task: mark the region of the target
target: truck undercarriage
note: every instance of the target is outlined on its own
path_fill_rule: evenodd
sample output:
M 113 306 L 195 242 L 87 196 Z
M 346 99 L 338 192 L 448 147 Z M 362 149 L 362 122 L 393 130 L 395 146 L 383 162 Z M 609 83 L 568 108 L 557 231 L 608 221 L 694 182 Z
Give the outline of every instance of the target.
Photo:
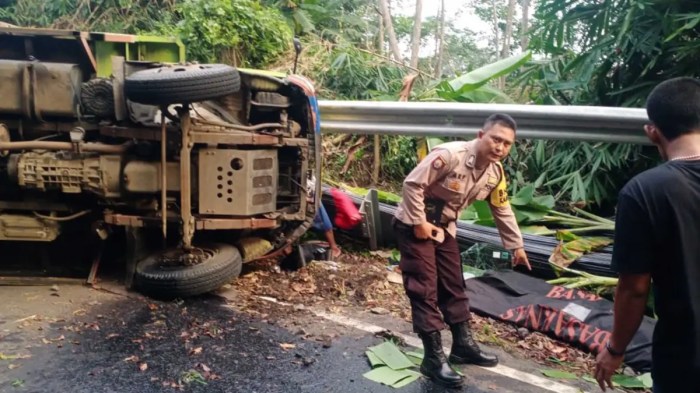
M 126 232 L 127 284 L 156 297 L 190 296 L 215 289 L 239 275 L 242 263 L 283 252 L 311 226 L 319 193 L 307 190 L 307 181 L 320 172 L 318 120 L 313 87 L 304 78 L 250 70 L 238 70 L 222 64 L 184 64 L 178 43 L 121 35 L 6 28 L 0 30 L 0 235 L 0 240 L 51 242 L 60 236 L 65 223 L 83 219 L 102 238 L 118 229 Z M 164 51 L 171 56 L 168 63 L 148 58 Z M 168 242 L 152 241 L 154 232 Z

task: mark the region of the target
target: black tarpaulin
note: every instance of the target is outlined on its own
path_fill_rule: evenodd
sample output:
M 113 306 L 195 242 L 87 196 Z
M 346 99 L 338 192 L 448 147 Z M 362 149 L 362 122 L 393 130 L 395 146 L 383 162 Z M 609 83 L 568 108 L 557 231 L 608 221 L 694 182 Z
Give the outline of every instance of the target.
M 613 303 L 590 292 L 579 289 L 568 289 L 561 286 L 553 286 L 539 279 L 509 270 L 487 272 L 484 276 L 472 278 L 466 281 L 471 310 L 476 313 L 543 333 L 549 336 L 595 354 L 604 347 L 605 343 L 610 336 L 613 324 Z M 645 316 L 642 323 L 625 353 L 625 364 L 639 372 L 649 372 L 651 368 L 651 356 L 652 336 L 656 320 Z

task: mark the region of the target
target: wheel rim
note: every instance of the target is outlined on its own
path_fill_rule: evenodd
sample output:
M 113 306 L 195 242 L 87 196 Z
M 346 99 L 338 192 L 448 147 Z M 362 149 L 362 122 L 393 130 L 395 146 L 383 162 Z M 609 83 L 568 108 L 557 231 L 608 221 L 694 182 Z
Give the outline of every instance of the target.
M 196 247 L 189 251 L 186 251 L 180 248 L 166 251 L 158 257 L 158 267 L 162 269 L 170 269 L 195 266 L 206 262 L 212 259 L 216 253 L 216 251 L 212 249 L 203 247 Z

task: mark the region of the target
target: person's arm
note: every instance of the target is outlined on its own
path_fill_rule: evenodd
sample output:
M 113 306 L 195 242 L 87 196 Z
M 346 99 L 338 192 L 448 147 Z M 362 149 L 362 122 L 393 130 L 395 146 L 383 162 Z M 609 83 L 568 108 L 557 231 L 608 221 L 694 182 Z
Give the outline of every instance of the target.
M 425 189 L 434 182 L 442 178 L 452 170 L 451 155 L 449 151 L 442 149 L 435 149 L 422 160 L 411 172 L 406 178 L 403 183 L 402 194 L 405 211 L 407 218 L 414 227 L 416 237 L 420 239 L 427 239 L 435 227 L 426 220 L 424 199 L 425 197 Z
M 633 338 L 643 319 L 651 284 L 651 271 L 654 255 L 654 232 L 649 217 L 649 213 L 628 190 L 627 186 L 619 195 L 613 249 L 612 268 L 620 273 L 614 301 L 614 315 L 613 330 L 605 348 L 600 351 L 597 357 L 595 376 L 602 390 L 606 390 L 606 385 L 612 388 L 611 377 L 623 362 L 625 350 Z
M 531 268 L 524 249 L 524 245 L 521 232 L 517 223 L 517 220 L 508 200 L 507 189 L 507 180 L 501 164 L 499 163 L 500 178 L 498 184 L 489 197 L 488 204 L 492 213 L 497 228 L 505 248 L 513 252 L 513 264 L 526 266 L 530 271 Z
M 646 308 L 651 282 L 651 274 L 620 274 L 614 299 L 614 321 L 613 330 L 609 345 L 614 352 L 624 352 L 624 350 L 629 344 L 641 324 Z

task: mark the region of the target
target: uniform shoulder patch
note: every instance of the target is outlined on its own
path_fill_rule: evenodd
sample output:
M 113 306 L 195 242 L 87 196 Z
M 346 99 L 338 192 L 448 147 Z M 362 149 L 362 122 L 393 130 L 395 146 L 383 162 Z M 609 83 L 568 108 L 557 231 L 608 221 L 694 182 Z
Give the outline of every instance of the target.
M 438 156 L 432 161 L 431 165 L 434 170 L 439 170 L 443 169 L 446 165 L 446 163 L 444 159 L 440 156 Z
M 505 207 L 510 205 L 508 196 L 507 187 L 507 183 L 505 173 L 502 164 L 498 163 L 499 170 L 501 174 L 500 179 L 497 186 L 492 192 L 490 197 L 490 201 L 493 206 L 500 207 Z

